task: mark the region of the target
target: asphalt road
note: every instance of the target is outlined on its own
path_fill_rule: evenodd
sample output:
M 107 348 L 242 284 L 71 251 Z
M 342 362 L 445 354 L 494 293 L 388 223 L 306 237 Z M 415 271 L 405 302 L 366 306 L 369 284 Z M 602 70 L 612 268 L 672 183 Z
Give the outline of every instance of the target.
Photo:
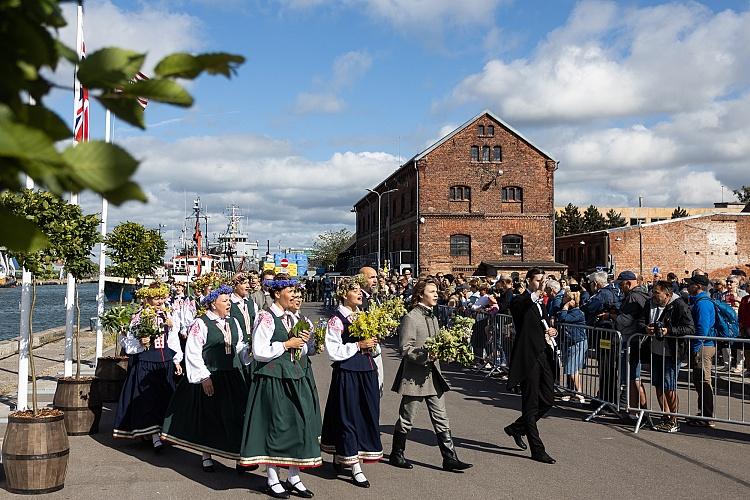
M 327 454 L 325 466 L 302 474 L 306 485 L 320 498 L 462 499 L 467 498 L 705 498 L 709 497 L 750 498 L 750 428 L 720 424 L 713 430 L 693 429 L 684 425 L 678 434 L 665 434 L 644 430 L 638 434 L 606 417 L 590 424 L 580 421 L 587 412 L 573 404 L 555 407 L 539 426 L 549 453 L 558 461 L 554 466 L 535 463 L 502 432 L 502 427 L 517 417 L 521 397 L 505 392 L 505 384 L 453 366 L 443 368 L 453 390 L 447 394 L 447 406 L 460 458 L 476 465 L 465 473 L 445 473 L 425 408 L 419 415 L 407 445 L 406 455 L 416 466 L 411 472 L 394 468 L 385 463 L 364 466 L 372 487 L 367 491 L 352 486 L 349 478 L 335 476 Z M 217 473 L 202 473 L 198 454 L 172 446 L 156 456 L 147 443 L 111 439 L 112 406 L 106 406 L 99 435 L 70 438 L 71 450 L 65 489 L 44 498 L 162 499 L 167 498 L 261 498 L 266 479 L 261 473 L 238 476 L 231 461 L 217 460 Z M 400 397 L 387 389 L 382 399 L 381 428 L 385 453 L 390 452 L 391 436 Z M 312 359 L 321 401 L 324 405 L 330 379 L 330 365 L 324 354 Z M 392 347 L 384 350 L 386 390 L 398 366 L 398 357 Z M 2 490 L 1 498 L 15 497 Z M 308 316 L 315 317 L 318 312 L 308 309 Z

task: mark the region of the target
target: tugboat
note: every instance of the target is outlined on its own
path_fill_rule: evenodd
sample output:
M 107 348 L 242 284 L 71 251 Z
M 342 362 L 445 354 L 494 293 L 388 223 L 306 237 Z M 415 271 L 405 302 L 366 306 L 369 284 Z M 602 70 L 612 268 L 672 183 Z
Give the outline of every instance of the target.
M 241 230 L 241 221 L 243 217 L 237 205 L 233 204 L 226 208 L 228 223 L 226 231 L 218 236 L 218 245 L 209 249 L 209 255 L 218 255 L 217 269 L 228 273 L 245 272 L 259 269 L 257 252 L 258 248 L 258 241 L 248 241 L 248 235 Z

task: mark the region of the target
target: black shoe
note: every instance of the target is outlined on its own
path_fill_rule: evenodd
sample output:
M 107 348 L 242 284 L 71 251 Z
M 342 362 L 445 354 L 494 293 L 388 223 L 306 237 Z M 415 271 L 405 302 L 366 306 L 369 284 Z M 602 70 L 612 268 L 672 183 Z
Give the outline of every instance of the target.
M 451 472 L 456 472 L 466 470 L 474 466 L 472 464 L 463 462 L 458 459 L 452 439 L 450 431 L 445 431 L 437 434 L 439 448 L 443 457 L 443 470 Z
M 163 451 L 164 445 L 162 442 L 163 441 L 157 441 L 156 443 L 152 443 L 153 449 L 153 451 L 157 454 L 159 454 Z
M 514 439 L 516 445 L 522 450 L 526 450 L 527 446 L 523 439 L 523 435 L 515 430 L 510 424 L 504 428 L 505 433 Z
M 412 469 L 413 465 L 405 458 L 404 453 L 407 434 L 399 432 L 394 432 L 392 450 L 389 456 L 389 464 L 402 469 Z
M 203 459 L 202 462 L 202 468 L 204 472 L 211 473 L 215 472 L 214 462 L 210 459 Z
M 293 484 L 287 480 L 283 484 L 286 490 L 293 494 L 302 498 L 311 498 L 315 495 L 311 490 L 307 489 L 303 490 L 297 488 L 296 485 L 302 482 L 300 481 Z
M 265 493 L 270 496 L 274 498 L 284 499 L 288 499 L 290 498 L 290 494 L 289 493 L 285 488 L 283 492 L 276 492 L 274 491 L 272 486 L 267 486 L 263 493 Z M 280 483 L 275 483 L 278 484 L 282 484 Z
M 337 474 L 344 474 L 345 472 L 345 467 L 341 464 L 337 462 L 333 462 L 333 466 L 334 470 Z
M 366 479 L 363 481 L 359 481 L 357 480 L 357 476 L 361 474 L 364 478 L 364 473 L 360 472 L 356 474 L 352 474 L 353 484 L 358 487 L 365 488 L 369 488 L 370 486 L 370 482 Z
M 536 456 L 532 455 L 532 459 L 539 462 L 549 464 L 554 464 L 557 462 L 545 452 L 541 454 Z
M 235 469 L 237 474 L 239 475 L 243 475 L 244 474 L 258 469 L 260 467 L 257 465 L 243 466 L 239 464 L 237 464 Z

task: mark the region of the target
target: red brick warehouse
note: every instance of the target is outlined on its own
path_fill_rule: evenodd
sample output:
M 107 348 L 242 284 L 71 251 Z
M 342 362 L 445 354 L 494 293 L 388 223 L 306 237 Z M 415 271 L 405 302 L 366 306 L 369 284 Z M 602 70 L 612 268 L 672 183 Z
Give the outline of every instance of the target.
M 535 266 L 557 271 L 565 267 L 553 261 L 554 172 L 558 166 L 554 159 L 490 111 L 484 111 L 406 162 L 373 190 L 382 194 L 380 215 L 381 261 L 389 260 L 392 268 L 417 267 L 420 273 L 446 273 L 489 274 L 519 271 Z M 377 265 L 378 239 L 378 196 L 369 194 L 356 202 L 356 240 L 350 270 L 363 264 Z

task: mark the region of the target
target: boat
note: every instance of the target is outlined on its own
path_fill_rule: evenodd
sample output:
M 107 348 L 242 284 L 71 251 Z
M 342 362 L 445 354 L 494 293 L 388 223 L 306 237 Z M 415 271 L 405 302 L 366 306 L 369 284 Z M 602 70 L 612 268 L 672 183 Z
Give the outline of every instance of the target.
M 0 287 L 12 287 L 16 285 L 16 268 L 13 259 L 0 251 Z
M 248 235 L 242 231 L 241 222 L 244 217 L 237 205 L 233 204 L 226 208 L 228 222 L 226 231 L 218 236 L 218 245 L 209 248 L 208 255 L 218 257 L 216 265 L 218 271 L 228 273 L 245 272 L 253 270 L 259 271 L 258 254 L 258 241 L 249 241 Z

